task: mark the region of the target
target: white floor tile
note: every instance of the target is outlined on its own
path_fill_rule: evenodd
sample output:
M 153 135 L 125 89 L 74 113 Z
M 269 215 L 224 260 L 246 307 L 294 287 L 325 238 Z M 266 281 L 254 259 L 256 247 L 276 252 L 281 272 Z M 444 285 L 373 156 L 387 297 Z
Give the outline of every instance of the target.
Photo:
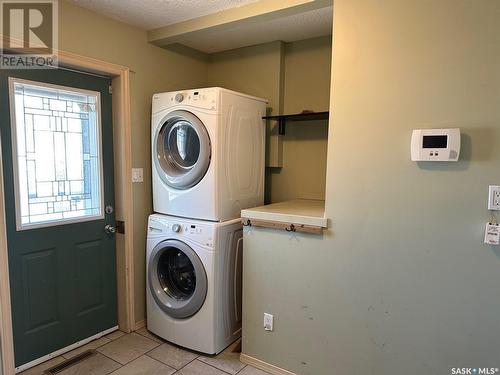
M 164 364 L 156 360 L 144 355 L 133 361 L 124 366 L 116 371 L 111 374 L 113 375 L 170 375 L 175 373 L 175 369 Z
M 196 358 L 198 357 L 198 355 L 186 350 L 184 350 L 175 346 L 165 343 L 148 353 L 146 354 L 149 356 L 168 365 L 177 369 L 180 369 Z
M 100 352 L 106 356 L 122 364 L 126 364 L 148 352 L 160 344 L 136 333 L 130 333 L 132 334 L 125 335 L 97 349 Z

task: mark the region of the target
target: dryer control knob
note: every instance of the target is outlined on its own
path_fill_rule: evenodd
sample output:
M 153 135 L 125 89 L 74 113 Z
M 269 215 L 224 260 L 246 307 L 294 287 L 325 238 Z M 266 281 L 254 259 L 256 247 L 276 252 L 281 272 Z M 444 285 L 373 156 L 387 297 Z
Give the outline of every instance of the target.
M 181 229 L 180 225 L 178 224 L 173 224 L 171 228 L 173 232 L 174 232 L 178 233 Z
M 179 94 L 176 94 L 175 98 L 176 102 L 180 103 L 181 102 L 184 100 L 184 95 L 181 93 L 177 93 Z

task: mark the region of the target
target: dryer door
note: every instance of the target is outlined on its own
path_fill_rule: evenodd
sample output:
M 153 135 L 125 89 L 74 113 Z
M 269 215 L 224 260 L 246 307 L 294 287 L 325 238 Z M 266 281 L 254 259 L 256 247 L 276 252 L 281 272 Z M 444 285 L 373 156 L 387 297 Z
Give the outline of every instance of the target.
M 210 164 L 211 152 L 211 147 L 209 135 L 205 127 L 199 118 L 193 114 L 187 111 L 173 111 L 166 116 L 161 122 L 157 129 L 153 143 L 152 141 L 154 162 L 159 174 L 164 182 L 171 187 L 178 189 L 187 189 L 192 187 L 199 183 L 206 173 Z
M 151 293 L 159 307 L 170 317 L 180 319 L 187 318 L 195 314 L 202 306 L 205 300 L 207 292 L 207 279 L 206 272 L 202 263 L 195 251 L 189 246 L 180 240 L 166 240 L 158 244 L 153 250 L 150 257 L 148 267 L 148 282 Z

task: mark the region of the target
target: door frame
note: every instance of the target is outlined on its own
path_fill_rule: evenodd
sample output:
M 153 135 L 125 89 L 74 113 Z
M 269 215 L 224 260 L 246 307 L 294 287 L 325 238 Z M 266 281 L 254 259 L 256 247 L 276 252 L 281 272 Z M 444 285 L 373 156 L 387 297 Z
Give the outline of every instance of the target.
M 114 155 L 115 201 L 116 220 L 124 221 L 126 225 L 125 234 L 116 234 L 117 290 L 118 323 L 120 330 L 128 333 L 136 329 L 134 301 L 133 234 L 132 155 L 130 105 L 130 88 L 129 83 L 130 71 L 128 67 L 64 51 L 58 50 L 58 57 L 61 64 L 80 71 L 107 75 L 111 76 L 112 82 L 113 151 Z M 9 275 L 7 241 L 5 218 L 3 169 L 2 156 L 0 152 L 0 338 L 2 369 L 4 375 L 13 375 L 15 371 Z M 0 38 L 5 39 L 0 33 Z

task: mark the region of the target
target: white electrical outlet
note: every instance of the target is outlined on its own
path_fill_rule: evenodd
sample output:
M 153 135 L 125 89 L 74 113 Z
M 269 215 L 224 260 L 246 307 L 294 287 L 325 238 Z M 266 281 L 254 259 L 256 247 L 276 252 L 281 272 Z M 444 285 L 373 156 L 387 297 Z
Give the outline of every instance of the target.
M 488 209 L 491 210 L 500 210 L 500 186 L 491 185 L 489 186 L 488 205 Z
M 264 313 L 264 329 L 267 331 L 273 331 L 273 326 L 274 316 L 268 313 Z

